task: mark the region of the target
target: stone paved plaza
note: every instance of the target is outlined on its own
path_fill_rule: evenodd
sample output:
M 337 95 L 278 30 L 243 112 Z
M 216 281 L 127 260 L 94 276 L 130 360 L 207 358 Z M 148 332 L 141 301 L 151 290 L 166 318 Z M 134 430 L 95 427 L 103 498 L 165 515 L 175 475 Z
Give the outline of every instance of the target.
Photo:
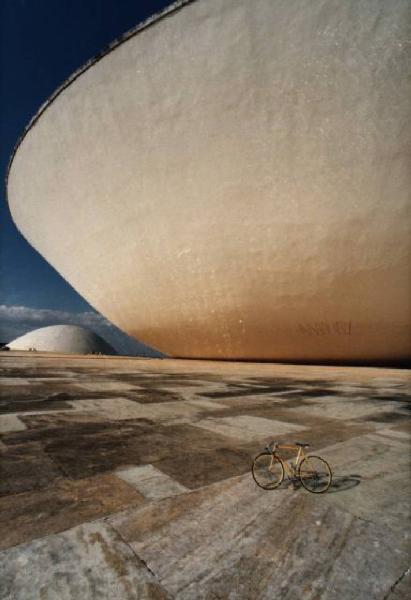
M 1 356 L 0 443 L 0 600 L 86 599 L 277 600 L 349 600 L 358 599 L 401 600 L 409 597 L 411 554 L 410 506 L 411 492 L 410 449 L 410 371 L 398 369 L 330 367 L 93 357 L 74 357 L 7 352 Z M 271 440 L 307 442 L 332 465 L 335 479 L 328 493 L 318 496 L 285 482 L 278 490 L 264 491 L 256 486 L 249 471 L 254 456 Z

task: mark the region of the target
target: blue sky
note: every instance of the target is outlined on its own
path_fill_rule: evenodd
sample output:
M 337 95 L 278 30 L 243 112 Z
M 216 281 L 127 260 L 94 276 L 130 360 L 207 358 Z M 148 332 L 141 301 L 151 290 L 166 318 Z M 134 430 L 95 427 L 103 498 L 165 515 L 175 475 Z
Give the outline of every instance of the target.
M 11 153 L 18 138 L 37 109 L 70 74 L 109 45 L 114 39 L 173 2 L 166 0 L 0 0 L 0 169 L 3 183 Z M 5 188 L 2 184 L 0 210 L 0 342 L 7 342 L 31 329 L 45 325 L 70 322 L 90 327 L 102 335 L 120 351 L 129 354 L 139 353 L 143 348 L 123 334 L 94 311 L 22 237 L 12 222 L 5 198 Z

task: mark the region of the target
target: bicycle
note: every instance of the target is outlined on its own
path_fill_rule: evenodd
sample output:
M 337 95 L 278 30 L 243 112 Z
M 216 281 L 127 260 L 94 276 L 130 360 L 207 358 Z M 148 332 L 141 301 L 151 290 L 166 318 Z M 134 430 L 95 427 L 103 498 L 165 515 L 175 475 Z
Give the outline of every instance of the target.
M 294 480 L 299 479 L 303 487 L 307 490 L 313 493 L 325 493 L 329 488 L 332 481 L 332 472 L 330 466 L 323 458 L 313 455 L 305 455 L 304 448 L 308 448 L 309 444 L 298 442 L 291 444 L 279 444 L 275 442 L 271 442 L 265 449 L 265 451 L 256 456 L 253 462 L 252 469 L 252 474 L 255 481 L 259 487 L 268 490 L 276 489 L 282 483 L 286 471 L 289 479 Z M 296 452 L 295 462 L 289 462 L 278 455 L 277 450 L 292 450 Z

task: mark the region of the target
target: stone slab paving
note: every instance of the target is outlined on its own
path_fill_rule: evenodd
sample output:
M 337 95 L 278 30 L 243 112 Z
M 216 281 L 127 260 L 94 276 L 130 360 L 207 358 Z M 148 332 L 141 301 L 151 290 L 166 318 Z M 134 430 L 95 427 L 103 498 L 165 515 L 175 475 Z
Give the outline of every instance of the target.
M 109 381 L 99 381 L 81 382 L 81 387 L 86 390 L 95 391 L 99 392 L 112 391 L 116 393 L 123 391 L 127 391 L 135 389 L 135 386 L 131 384 L 121 382 L 121 381 Z
M 201 420 L 195 423 L 196 426 L 230 437 L 242 440 L 252 441 L 269 437 L 277 437 L 286 434 L 292 434 L 303 431 L 308 428 L 295 424 L 252 416 L 240 415 L 239 416 L 218 418 L 209 418 Z
M 13 548 L 6 553 L 0 553 L 0 569 L 1 597 L 8 600 L 66 600 L 90 598 L 97 598 L 111 600 L 137 598 L 143 600 L 154 599 L 165 600 L 169 597 L 158 583 L 155 577 L 113 530 L 110 526 L 103 523 L 89 523 L 60 534 L 55 535 Z
M 10 414 L 8 415 L 0 415 L 0 433 L 7 433 L 9 432 L 25 430 L 26 426 L 18 416 L 14 414 Z
M 287 599 L 332 600 L 360 598 L 386 600 L 407 599 L 411 560 L 410 519 L 411 476 L 410 373 L 404 370 L 162 360 L 45 355 L 10 352 L 0 357 L 0 580 L 0 599 L 53 598 L 163 598 L 221 600 Z M 278 491 L 266 492 L 256 486 L 249 471 L 253 457 L 271 440 L 311 442 L 313 453 L 323 455 L 334 468 L 334 481 L 327 495 L 314 496 L 285 482 Z
M 327 448 L 326 458 L 332 464 L 339 467 L 335 479 L 335 486 L 338 490 L 338 483 L 352 480 L 353 486 L 348 494 L 331 493 L 324 496 L 326 502 L 331 503 L 339 508 L 347 510 L 346 502 L 348 496 L 350 512 L 357 516 L 386 526 L 393 530 L 398 530 L 405 537 L 411 550 L 411 461 L 410 446 L 402 441 L 377 434 L 368 434 Z M 355 485 L 355 479 L 360 480 L 360 485 Z
M 401 431 L 385 428 L 381 428 L 376 432 L 380 435 L 388 436 L 389 437 L 393 437 L 397 439 L 410 441 L 409 440 L 411 437 L 411 432 Z
M 189 399 L 187 403 L 200 409 L 205 409 L 213 411 L 218 410 L 222 410 L 226 409 L 226 404 L 201 398 L 197 398 Z
M 113 526 L 157 575 L 163 586 L 176 597 L 186 599 L 223 597 L 304 599 L 325 598 L 383 598 L 389 587 L 393 573 L 401 575 L 410 563 L 406 537 L 330 505 L 325 496 L 317 497 L 309 494 L 283 490 L 268 494 L 255 486 L 246 474 L 226 484 L 216 484 L 196 502 L 189 504 L 186 510 L 178 510 L 178 505 L 184 500 L 180 497 L 109 519 Z M 155 516 L 155 512 L 161 513 L 161 518 Z
M 8 386 L 16 386 L 20 385 L 27 386 L 27 385 L 30 381 L 30 380 L 26 378 L 16 377 L 0 377 L 0 388 L 7 385 Z
M 392 410 L 392 404 L 388 402 L 380 401 L 377 405 L 373 402 L 368 401 L 366 397 L 359 397 L 346 400 L 342 403 L 338 396 L 318 399 L 309 399 L 306 406 L 289 409 L 290 414 L 294 413 L 312 415 L 324 418 L 329 417 L 333 419 L 338 419 L 347 420 L 347 416 L 352 419 L 375 416 L 385 412 L 390 413 Z
M 143 466 L 131 468 L 125 470 L 117 471 L 116 475 L 131 485 L 146 498 L 152 500 L 156 500 L 180 494 L 190 490 L 180 483 L 153 466 L 148 464 Z
M 77 480 L 59 479 L 44 489 L 20 493 L 17 500 L 13 503 L 9 502 L 7 496 L 0 496 L 0 529 L 2 534 L 0 540 L 0 550 L 23 542 L 41 537 L 51 532 L 58 532 L 81 523 L 96 519 L 131 506 L 138 506 L 144 504 L 144 497 L 134 489 L 111 474 Z
M 79 400 L 71 403 L 75 410 L 94 410 L 112 420 L 128 420 L 137 418 L 166 422 L 175 421 L 178 419 L 191 419 L 202 413 L 204 406 L 203 402 L 206 402 L 206 409 L 211 407 L 209 401 L 186 401 L 142 404 L 139 402 L 120 397 L 101 400 Z M 211 408 L 218 411 L 218 405 L 213 404 Z

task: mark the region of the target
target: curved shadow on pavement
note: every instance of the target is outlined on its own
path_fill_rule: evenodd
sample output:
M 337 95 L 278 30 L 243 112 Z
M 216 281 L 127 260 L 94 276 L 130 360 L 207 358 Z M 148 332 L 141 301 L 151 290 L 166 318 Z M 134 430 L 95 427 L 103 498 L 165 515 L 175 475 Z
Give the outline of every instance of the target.
M 351 489 L 357 486 L 361 483 L 362 476 L 355 474 L 346 475 L 334 476 L 330 487 L 327 493 L 332 493 L 344 491 Z
M 346 491 L 353 488 L 357 486 L 361 483 L 362 476 L 357 474 L 352 474 L 348 475 L 342 475 L 334 476 L 330 487 L 327 491 L 327 493 L 334 493 L 339 492 Z M 291 487 L 294 489 L 299 489 L 303 487 L 299 479 L 287 479 L 282 483 L 281 488 L 283 489 L 287 489 Z

